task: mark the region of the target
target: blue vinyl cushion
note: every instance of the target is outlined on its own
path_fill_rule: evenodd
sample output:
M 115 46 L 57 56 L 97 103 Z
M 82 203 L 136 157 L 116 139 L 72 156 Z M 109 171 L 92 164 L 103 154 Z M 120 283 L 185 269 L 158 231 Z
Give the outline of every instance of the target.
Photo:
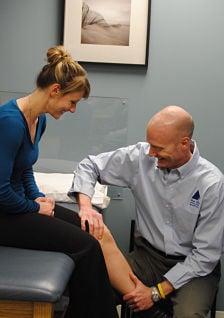
M 70 257 L 62 253 L 32 250 L 7 247 L 0 246 L 0 300 L 40 301 L 47 302 L 57 302 L 63 293 L 74 268 L 74 263 Z

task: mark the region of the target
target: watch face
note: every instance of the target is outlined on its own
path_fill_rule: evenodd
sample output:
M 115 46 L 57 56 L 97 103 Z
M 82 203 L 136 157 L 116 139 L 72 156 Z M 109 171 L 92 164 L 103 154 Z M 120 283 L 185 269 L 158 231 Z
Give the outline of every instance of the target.
M 159 295 L 155 294 L 151 296 L 153 297 L 152 298 L 154 302 L 156 302 L 160 300 L 160 299 Z
M 153 302 L 158 302 L 160 299 L 161 298 L 158 291 L 154 286 L 152 289 L 152 298 Z

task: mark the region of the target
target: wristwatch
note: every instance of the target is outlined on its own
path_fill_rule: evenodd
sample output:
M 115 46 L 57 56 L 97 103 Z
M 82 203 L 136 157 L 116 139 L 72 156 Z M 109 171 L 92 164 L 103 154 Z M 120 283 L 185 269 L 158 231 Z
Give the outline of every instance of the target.
M 151 296 L 152 300 L 154 303 L 159 301 L 161 298 L 160 294 L 158 290 L 155 286 L 152 286 L 151 289 L 152 291 Z

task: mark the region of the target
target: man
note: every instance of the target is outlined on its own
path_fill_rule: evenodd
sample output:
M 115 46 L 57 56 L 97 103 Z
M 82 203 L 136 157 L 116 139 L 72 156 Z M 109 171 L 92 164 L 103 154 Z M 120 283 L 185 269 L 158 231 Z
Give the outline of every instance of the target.
M 173 316 L 178 318 L 191 317 L 205 317 L 209 311 L 215 295 L 220 277 L 220 260 L 222 249 L 224 214 L 224 187 L 223 176 L 217 167 L 200 156 L 196 143 L 192 139 L 194 124 L 191 115 L 179 106 L 167 106 L 152 117 L 147 126 L 147 143 L 141 143 L 96 156 L 90 156 L 82 161 L 79 165 L 74 180 L 70 195 L 78 195 L 80 214 L 83 230 L 87 219 L 90 226 L 90 233 L 103 242 L 101 246 L 104 254 L 112 284 L 125 294 L 124 298 L 134 311 L 140 311 L 140 317 L 147 317 L 154 312 L 156 318 L 159 305 L 169 298 L 173 305 Z M 137 232 L 134 251 L 127 258 L 132 269 L 140 281 L 132 274 L 128 277 L 135 285 L 124 288 L 129 284 L 124 282 L 120 288 L 117 277 L 127 277 L 130 271 L 127 266 L 122 275 L 122 267 L 125 262 L 118 253 L 114 253 L 116 246 L 113 241 L 103 237 L 109 237 L 107 228 L 103 233 L 103 223 L 100 215 L 92 209 L 90 202 L 94 185 L 97 180 L 103 184 L 108 184 L 131 188 L 136 204 L 136 222 Z M 119 261 L 114 261 L 116 254 Z

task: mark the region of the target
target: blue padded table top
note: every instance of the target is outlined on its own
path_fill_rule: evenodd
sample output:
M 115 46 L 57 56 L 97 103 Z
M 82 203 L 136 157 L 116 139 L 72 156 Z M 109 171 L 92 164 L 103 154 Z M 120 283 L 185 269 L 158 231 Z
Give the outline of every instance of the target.
M 70 257 L 62 253 L 32 250 L 0 246 L 0 300 L 9 300 L 32 301 L 57 302 L 63 293 L 74 268 L 74 263 Z

